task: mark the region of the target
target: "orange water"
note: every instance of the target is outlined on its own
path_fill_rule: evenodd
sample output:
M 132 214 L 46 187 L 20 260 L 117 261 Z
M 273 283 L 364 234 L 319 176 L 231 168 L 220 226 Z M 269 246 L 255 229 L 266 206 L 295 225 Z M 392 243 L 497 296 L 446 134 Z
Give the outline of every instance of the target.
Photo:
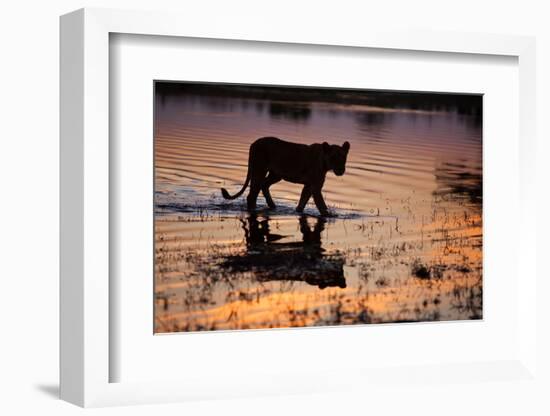
M 482 315 L 482 145 L 480 120 L 452 109 L 399 109 L 321 102 L 303 103 L 209 96 L 157 94 L 155 106 L 155 332 L 166 332 L 412 321 L 479 319 Z M 322 220 L 311 200 L 303 217 L 294 213 L 301 189 L 299 185 L 280 181 L 270 189 L 278 208 L 269 212 L 260 194 L 258 214 L 246 212 L 244 196 L 234 201 L 224 201 L 219 190 L 223 185 L 233 194 L 242 187 L 246 174 L 249 144 L 261 136 L 274 136 L 298 143 L 351 143 L 346 172 L 341 178 L 329 173 L 323 189 L 325 200 L 338 217 Z

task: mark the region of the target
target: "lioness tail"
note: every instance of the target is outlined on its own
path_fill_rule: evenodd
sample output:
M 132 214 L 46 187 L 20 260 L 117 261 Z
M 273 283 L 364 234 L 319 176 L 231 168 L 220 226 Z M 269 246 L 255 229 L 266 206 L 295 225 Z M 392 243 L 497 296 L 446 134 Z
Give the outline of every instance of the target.
M 232 200 L 237 198 L 242 195 L 248 186 L 248 185 L 250 181 L 250 170 L 249 172 L 248 170 L 247 175 L 245 182 L 243 186 L 239 192 L 232 196 L 231 196 L 225 188 L 221 188 L 221 192 L 223 197 L 226 199 Z

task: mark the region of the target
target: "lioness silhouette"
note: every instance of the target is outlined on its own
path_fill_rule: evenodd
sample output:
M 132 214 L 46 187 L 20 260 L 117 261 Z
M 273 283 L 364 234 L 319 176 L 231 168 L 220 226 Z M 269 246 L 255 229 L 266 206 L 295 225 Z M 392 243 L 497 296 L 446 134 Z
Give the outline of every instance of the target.
M 268 206 L 272 209 L 277 208 L 269 192 L 270 186 L 282 180 L 304 185 L 296 211 L 302 212 L 310 197 L 313 196 L 315 204 L 321 215 L 325 216 L 330 214 L 321 192 L 328 171 L 332 171 L 338 176 L 345 174 L 345 166 L 350 145 L 347 141 L 341 146 L 330 145 L 326 142 L 308 145 L 289 142 L 273 137 L 262 137 L 251 144 L 249 151 L 248 170 L 245 182 L 241 190 L 232 197 L 225 188 L 220 189 L 225 199 L 235 199 L 242 195 L 250 182 L 250 189 L 247 199 L 247 210 L 255 210 L 258 193 L 262 191 Z

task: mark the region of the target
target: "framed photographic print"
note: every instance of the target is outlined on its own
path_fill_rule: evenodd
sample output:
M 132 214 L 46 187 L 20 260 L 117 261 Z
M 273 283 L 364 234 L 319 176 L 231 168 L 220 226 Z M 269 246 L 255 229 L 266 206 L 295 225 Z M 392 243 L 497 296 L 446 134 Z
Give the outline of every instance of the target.
M 283 32 L 270 25 L 259 27 L 243 18 L 239 34 L 230 21 L 206 27 L 187 15 L 84 9 L 61 18 L 61 397 L 82 407 L 268 395 L 370 390 L 382 393 L 388 384 L 400 391 L 414 385 L 421 389 L 458 380 L 478 386 L 483 382 L 535 383 L 536 323 L 534 241 L 535 218 L 531 215 L 534 150 L 534 40 L 517 36 L 386 31 L 379 27 L 329 34 L 314 22 L 306 33 L 291 25 Z
M 481 319 L 483 307 L 482 260 L 482 95 L 426 93 L 158 81 L 154 83 L 155 105 L 155 333 L 233 329 L 249 329 L 450 320 Z

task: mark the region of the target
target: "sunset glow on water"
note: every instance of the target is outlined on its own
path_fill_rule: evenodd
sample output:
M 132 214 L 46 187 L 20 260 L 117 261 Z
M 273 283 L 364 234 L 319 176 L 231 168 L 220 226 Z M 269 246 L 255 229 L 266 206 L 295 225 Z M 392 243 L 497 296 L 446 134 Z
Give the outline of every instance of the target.
M 277 88 L 275 93 L 239 87 L 218 90 L 216 86 L 197 88 L 167 83 L 155 93 L 155 332 L 168 332 L 446 320 L 480 319 L 482 315 L 482 149 L 481 96 L 457 101 L 414 94 L 414 101 L 404 93 L 382 96 L 376 93 L 326 90 L 307 96 L 299 90 Z M 260 193 L 257 212 L 247 212 L 245 195 L 233 201 L 223 199 L 219 188 L 224 187 L 234 194 L 242 187 L 247 173 L 249 144 L 264 136 L 273 136 L 296 143 L 351 143 L 345 175 L 338 177 L 329 171 L 323 189 L 324 198 L 335 217 L 322 218 L 311 199 L 303 216 L 294 212 L 302 186 L 282 181 L 270 187 L 277 210 L 268 210 Z

